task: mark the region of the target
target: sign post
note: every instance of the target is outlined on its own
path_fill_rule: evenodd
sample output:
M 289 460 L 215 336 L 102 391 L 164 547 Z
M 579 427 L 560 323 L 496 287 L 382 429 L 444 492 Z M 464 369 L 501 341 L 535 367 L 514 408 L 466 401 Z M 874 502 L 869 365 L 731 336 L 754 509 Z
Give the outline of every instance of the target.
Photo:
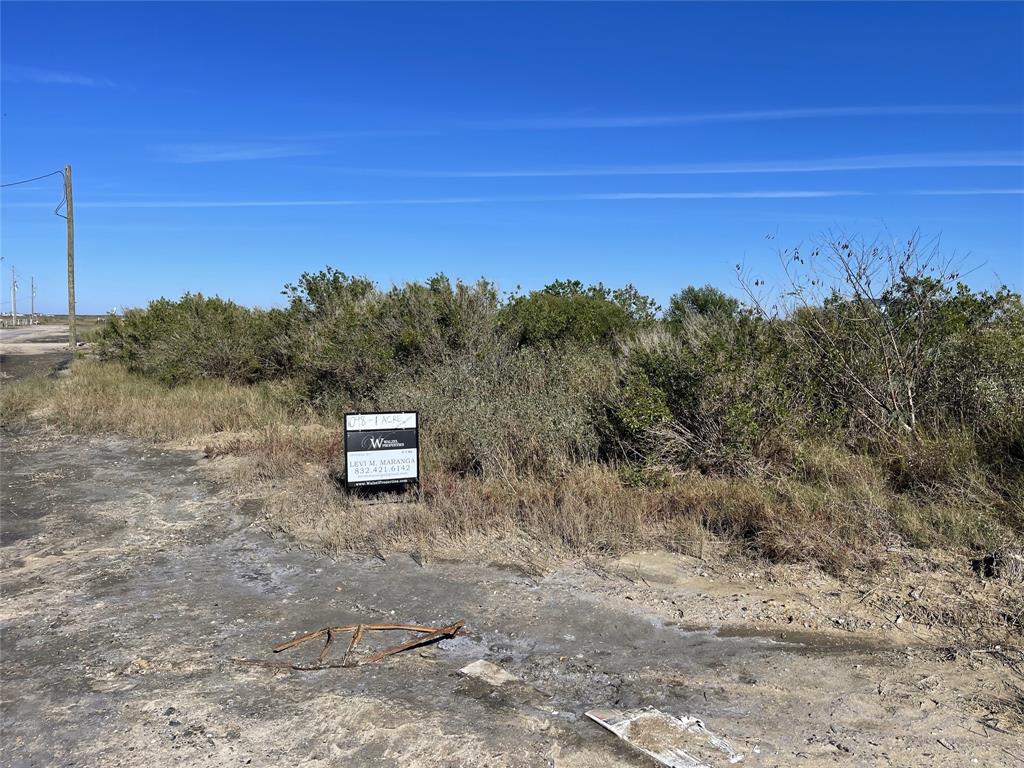
M 345 414 L 346 488 L 372 486 L 397 486 L 419 484 L 418 412 L 388 412 L 384 413 Z

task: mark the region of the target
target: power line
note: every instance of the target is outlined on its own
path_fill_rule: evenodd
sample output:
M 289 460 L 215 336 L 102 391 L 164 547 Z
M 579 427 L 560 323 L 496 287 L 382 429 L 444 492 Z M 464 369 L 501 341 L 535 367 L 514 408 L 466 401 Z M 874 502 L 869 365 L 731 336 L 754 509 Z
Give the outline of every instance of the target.
M 6 188 L 29 183 L 44 179 L 56 175 L 60 175 L 63 177 L 65 173 L 65 169 L 61 169 L 52 172 L 28 179 L 11 182 L 4 184 L 0 184 L 0 188 Z M 60 213 L 61 208 L 65 207 L 67 200 L 67 192 L 66 185 L 62 185 L 63 191 L 62 199 L 54 209 L 54 214 L 66 219 L 66 216 Z
M 67 186 L 66 183 L 62 185 L 62 199 L 54 209 L 54 214 L 62 218 L 68 219 L 66 218 L 68 217 L 60 213 L 61 208 L 66 206 L 67 200 Z M 65 172 L 61 171 L 61 175 L 66 179 Z
M 66 219 L 67 225 L 67 265 L 68 307 L 69 345 L 73 351 L 77 345 L 74 276 L 74 236 L 73 213 L 72 176 L 71 164 L 67 164 L 63 169 L 55 171 L 32 178 L 1 184 L 0 189 L 29 183 L 58 175 L 62 176 L 63 197 L 53 213 Z M 13 315 L 15 297 L 13 293 L 16 286 L 12 285 L 12 313 Z M 66 206 L 67 216 L 60 214 L 60 209 Z M 0 262 L 4 254 L 0 253 Z M 12 269 L 12 283 L 14 274 Z
M 64 173 L 63 169 L 61 169 L 32 178 L 3 184 L 0 184 L 0 188 L 4 188 L 29 183 L 40 180 L 55 175 L 63 175 Z

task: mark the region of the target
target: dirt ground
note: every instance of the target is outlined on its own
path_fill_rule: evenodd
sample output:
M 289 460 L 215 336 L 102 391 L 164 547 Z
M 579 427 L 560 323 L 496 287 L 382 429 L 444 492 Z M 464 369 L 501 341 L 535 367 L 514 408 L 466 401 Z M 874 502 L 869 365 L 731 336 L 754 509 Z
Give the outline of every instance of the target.
M 798 571 L 750 570 L 662 553 L 635 553 L 597 568 L 564 568 L 539 577 L 487 565 L 423 561 L 401 554 L 334 558 L 310 552 L 261 529 L 259 509 L 216 481 L 217 465 L 196 452 L 165 449 L 119 439 L 70 437 L 51 430 L 3 434 L 0 542 L 0 674 L 2 681 L 0 765 L 13 766 L 253 765 L 258 766 L 650 766 L 654 764 L 584 716 L 586 709 L 656 707 L 675 716 L 696 716 L 737 750 L 750 766 L 1024 766 L 1021 736 L 991 715 L 987 702 L 1005 692 L 1009 672 L 986 653 L 949 653 L 936 631 L 889 613 L 870 588 Z M 366 666 L 299 672 L 240 664 L 232 659 L 277 660 L 270 647 L 299 633 L 330 624 L 394 621 L 441 625 L 465 619 L 461 635 Z M 477 658 L 491 661 L 522 681 L 496 687 L 458 672 Z M 318 649 L 289 651 L 288 660 L 311 660 Z
M 0 378 L 15 379 L 38 373 L 44 373 L 64 368 L 71 362 L 72 356 L 68 342 L 68 326 L 57 324 L 38 325 L 0 328 Z

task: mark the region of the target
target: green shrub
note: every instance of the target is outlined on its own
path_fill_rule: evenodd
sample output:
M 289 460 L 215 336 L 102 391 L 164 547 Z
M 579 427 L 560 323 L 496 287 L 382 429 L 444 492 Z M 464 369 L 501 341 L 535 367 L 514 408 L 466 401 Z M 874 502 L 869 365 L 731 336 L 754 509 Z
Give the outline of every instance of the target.
M 400 372 L 418 371 L 442 363 L 450 356 L 481 348 L 493 340 L 498 306 L 497 290 L 484 280 L 470 285 L 437 275 L 425 284 L 411 283 L 383 292 L 366 279 L 350 277 L 330 267 L 319 273 L 302 275 L 298 284 L 285 287 L 296 322 L 292 338 L 294 373 L 306 382 L 312 398 L 321 403 L 339 398 L 349 402 L 359 402 Z
M 208 298 L 198 294 L 187 294 L 177 301 L 162 299 L 152 302 L 145 310 L 129 310 L 121 317 L 111 316 L 106 324 L 97 331 L 97 348 L 101 357 L 121 361 L 131 370 L 153 377 L 166 384 L 179 384 L 203 378 L 219 378 L 238 383 L 248 383 L 277 378 L 287 373 L 290 364 L 287 338 L 288 314 L 280 310 L 252 310 L 217 297 Z
M 513 296 L 502 310 L 501 321 L 503 328 L 514 335 L 521 346 L 566 343 L 584 344 L 606 344 L 630 329 L 653 323 L 658 307 L 652 300 L 641 294 L 631 285 L 612 291 L 599 284 L 584 287 L 580 281 L 556 281 L 543 289 L 521 296 Z
M 596 462 L 603 476 L 642 496 L 652 518 L 674 531 L 675 516 L 697 508 L 701 525 L 773 559 L 811 559 L 836 568 L 857 558 L 828 552 L 836 539 L 855 550 L 896 536 L 916 544 L 950 542 L 979 548 L 1024 531 L 1024 309 L 1019 293 L 972 291 L 944 264 L 919 258 L 916 240 L 895 251 L 837 239 L 811 254 L 785 253 L 790 281 L 767 310 L 753 290 L 746 305 L 710 286 L 686 288 L 673 296 L 665 313 L 632 286 L 614 290 L 567 280 L 503 301 L 492 283 L 451 281 L 444 275 L 383 290 L 370 281 L 329 267 L 285 287 L 287 309 L 251 310 L 222 299 L 190 295 L 111 318 L 97 333 L 100 355 L 170 386 L 216 379 L 245 385 L 279 379 L 272 389 L 288 395 L 290 409 L 311 411 L 329 421 L 349 409 L 417 409 L 422 415 L 424 461 L 443 476 L 476 477 L 513 495 L 525 486 L 550 509 L 578 508 L 552 486 Z M 545 520 L 573 543 L 593 530 L 591 510 L 576 509 L 581 525 Z M 28 413 L 33 401 L 12 394 L 7 414 Z M 509 516 L 536 514 L 517 507 Z M 831 269 L 813 267 L 823 257 Z
M 663 461 L 679 468 L 716 472 L 747 473 L 771 460 L 771 440 L 781 432 L 798 432 L 804 421 L 797 402 L 786 389 L 782 355 L 774 353 L 779 341 L 770 325 L 748 315 L 711 320 L 696 314 L 669 330 L 657 329 L 636 334 L 622 346 L 621 396 L 613 407 L 612 422 L 620 424 L 631 449 L 649 460 Z
M 653 385 L 643 371 L 631 367 L 624 375 L 621 392 L 616 414 L 628 434 L 632 436 L 643 435 L 656 426 L 671 419 L 672 415 L 668 405 L 668 397 L 665 391 Z
M 459 474 L 509 478 L 538 474 L 557 474 L 575 462 L 595 459 L 598 451 L 598 430 L 594 415 L 614 383 L 614 365 L 608 352 L 589 350 L 519 349 L 497 340 L 485 349 L 450 358 L 446 363 L 398 375 L 381 384 L 368 405 L 382 409 L 409 408 L 421 412 L 425 455 L 434 466 Z
M 740 301 L 712 286 L 706 285 L 701 287 L 689 286 L 671 297 L 669 306 L 664 315 L 664 320 L 671 326 L 681 327 L 696 316 L 718 321 L 726 321 L 735 317 L 740 312 Z

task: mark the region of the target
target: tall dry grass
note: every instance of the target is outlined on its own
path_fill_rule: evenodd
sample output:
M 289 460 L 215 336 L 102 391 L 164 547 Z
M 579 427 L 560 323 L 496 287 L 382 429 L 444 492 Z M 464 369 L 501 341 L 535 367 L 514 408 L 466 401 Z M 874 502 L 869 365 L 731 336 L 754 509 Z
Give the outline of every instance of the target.
M 9 427 L 22 425 L 33 419 L 64 429 L 88 433 L 113 433 L 159 441 L 188 441 L 219 432 L 250 432 L 273 424 L 313 422 L 312 412 L 302 405 L 287 382 L 269 382 L 247 387 L 239 386 L 217 379 L 195 381 L 183 386 L 170 387 L 128 370 L 120 364 L 79 359 L 73 364 L 70 376 L 57 378 L 40 376 L 0 385 L 0 423 Z
M 206 448 L 211 457 L 231 457 L 230 478 L 264 502 L 269 523 L 304 543 L 320 549 L 362 551 L 405 550 L 453 558 L 482 558 L 530 565 L 656 548 L 702 557 L 709 545 L 773 562 L 810 563 L 833 573 L 882 565 L 887 545 L 908 540 L 923 546 L 966 546 L 984 536 L 994 550 L 1012 537 L 1012 533 L 977 510 L 966 510 L 953 498 L 944 506 L 927 499 L 918 502 L 891 493 L 883 473 L 867 459 L 853 457 L 827 444 L 801 446 L 799 469 L 785 478 L 711 476 L 692 471 L 658 476 L 638 484 L 631 471 L 595 461 L 576 461 L 555 474 L 456 473 L 439 468 L 424 474 L 422 488 L 401 496 L 375 499 L 346 495 L 341 486 L 343 460 L 339 430 L 319 425 L 293 426 L 277 424 L 220 439 Z M 442 448 L 426 432 L 422 443 L 424 455 Z

